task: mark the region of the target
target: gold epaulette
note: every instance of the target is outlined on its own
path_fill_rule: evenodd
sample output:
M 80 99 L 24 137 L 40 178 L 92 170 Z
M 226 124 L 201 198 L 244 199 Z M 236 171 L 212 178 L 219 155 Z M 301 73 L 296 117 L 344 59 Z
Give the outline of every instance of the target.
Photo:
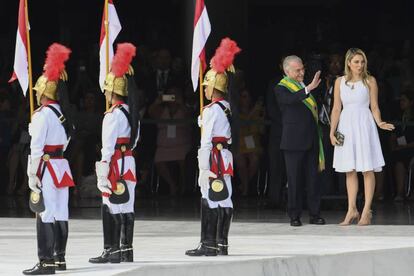
M 111 113 L 115 110 L 114 109 L 119 105 L 117 104 L 113 105 L 112 104 L 111 108 L 110 108 L 103 114 Z
M 41 110 L 44 106 L 43 105 L 41 106 L 35 110 L 34 110 L 33 114 L 37 112 L 41 111 Z
M 211 103 L 203 107 L 203 111 L 205 108 L 208 108 L 212 106 L 215 102 L 211 102 Z

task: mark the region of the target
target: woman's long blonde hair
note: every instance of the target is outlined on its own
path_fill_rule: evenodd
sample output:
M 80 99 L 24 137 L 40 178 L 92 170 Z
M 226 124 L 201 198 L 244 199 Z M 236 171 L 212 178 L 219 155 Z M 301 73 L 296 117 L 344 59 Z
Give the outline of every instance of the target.
M 349 67 L 348 63 L 357 55 L 361 55 L 363 58 L 365 62 L 364 67 L 361 74 L 362 80 L 365 86 L 369 88 L 369 79 L 370 75 L 367 69 L 367 65 L 368 63 L 367 58 L 365 54 L 361 49 L 357 48 L 350 48 L 347 52 L 345 58 L 345 67 L 344 65 L 345 71 L 345 83 L 346 83 L 352 79 L 352 73 Z

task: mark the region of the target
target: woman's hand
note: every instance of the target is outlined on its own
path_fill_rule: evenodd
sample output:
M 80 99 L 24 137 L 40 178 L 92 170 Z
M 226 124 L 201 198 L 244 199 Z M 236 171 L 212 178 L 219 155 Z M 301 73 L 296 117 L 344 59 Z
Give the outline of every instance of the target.
M 334 134 L 330 134 L 330 139 L 332 146 L 335 146 L 340 144 L 340 143 L 337 138 L 336 138 Z
M 378 125 L 379 128 L 384 130 L 391 131 L 395 129 L 394 125 L 390 123 L 384 122 L 385 121 L 381 122 Z

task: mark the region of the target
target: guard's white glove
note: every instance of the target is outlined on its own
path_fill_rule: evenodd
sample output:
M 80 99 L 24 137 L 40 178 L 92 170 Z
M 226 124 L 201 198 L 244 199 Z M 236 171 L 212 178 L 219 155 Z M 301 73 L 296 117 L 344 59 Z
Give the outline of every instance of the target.
M 28 179 L 28 185 L 31 190 L 37 193 L 40 193 L 41 182 L 37 175 L 36 176 L 39 166 L 41 158 L 33 158 L 33 160 L 29 154 L 28 159 L 27 171 Z
M 211 150 L 203 148 L 199 148 L 201 149 L 198 149 L 198 157 L 197 155 L 198 160 L 199 170 L 210 170 L 210 162 Z
M 211 177 L 215 178 L 218 177 L 214 173 L 210 171 L 210 158 L 211 152 L 209 149 L 201 148 L 198 150 L 198 154 L 197 159 L 198 157 L 199 173 L 198 184 L 202 190 L 208 190 L 209 186 L 209 178 Z
M 95 165 L 97 177 L 97 188 L 103 193 L 113 194 L 112 193 L 111 188 L 111 184 L 108 178 L 109 172 L 109 164 L 106 162 L 101 162 L 103 161 L 99 162 L 96 162 Z
M 209 170 L 200 170 L 199 173 L 198 183 L 201 189 L 204 190 L 208 190 L 209 188 L 209 182 L 210 178 L 216 178 L 217 176 L 217 175 Z

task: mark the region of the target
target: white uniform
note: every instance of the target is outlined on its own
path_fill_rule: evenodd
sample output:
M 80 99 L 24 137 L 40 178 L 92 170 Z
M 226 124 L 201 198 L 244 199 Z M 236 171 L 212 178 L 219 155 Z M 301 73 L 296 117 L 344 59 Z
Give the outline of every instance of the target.
M 106 112 L 103 120 L 102 131 L 102 147 L 101 151 L 102 157 L 101 161 L 111 163 L 110 166 L 113 170 L 118 172 L 113 177 L 118 177 L 123 172 L 120 172 L 122 165 L 122 159 L 119 155 L 119 150 L 115 151 L 115 146 L 120 140 L 129 141 L 131 130 L 128 120 L 124 113 L 119 109 L 116 103 L 110 110 Z M 103 204 L 107 205 L 111 214 L 128 213 L 134 213 L 134 202 L 136 178 L 136 167 L 134 158 L 132 154 L 131 150 L 127 151 L 124 160 L 124 164 L 123 179 L 126 181 L 130 197 L 129 201 L 123 204 L 112 204 L 109 200 L 109 195 L 103 193 Z M 129 113 L 129 106 L 123 103 L 122 105 Z M 139 137 L 139 127 L 138 132 L 134 147 Z M 109 178 L 112 183 L 115 179 Z
M 44 199 L 45 211 L 39 214 L 43 223 L 53 223 L 55 220 L 60 221 L 68 221 L 68 187 L 74 186 L 74 183 L 68 161 L 62 157 L 56 158 L 52 158 L 46 162 L 42 160 L 39 166 L 38 173 L 42 186 L 41 188 Z M 59 150 L 64 151 L 68 143 L 67 137 L 64 128 L 55 113 L 45 105 L 36 110 L 32 117 L 32 121 L 29 125 L 29 133 L 31 136 L 31 159 L 41 158 L 46 152 Z M 52 101 L 47 104 L 51 105 L 61 112 L 59 104 Z M 41 174 L 44 169 L 43 178 Z
M 201 126 L 202 124 L 202 129 L 200 147 L 201 150 L 207 150 L 212 152 L 213 146 L 213 139 L 221 138 L 225 138 L 228 144 L 231 144 L 231 128 L 227 117 L 222 108 L 214 101 L 203 109 Z M 224 200 L 216 202 L 209 200 L 208 193 L 208 189 L 201 188 L 202 198 L 207 199 L 210 208 L 216 208 L 219 206 L 223 208 L 233 208 L 233 204 L 231 199 L 232 193 L 231 177 L 233 174 L 233 157 L 231 152 L 227 149 L 222 149 L 221 152 L 222 159 L 224 166 L 224 170 L 222 170 L 223 175 L 229 194 L 229 196 Z M 221 99 L 219 100 L 226 108 L 230 109 L 229 103 L 226 101 Z M 220 163 L 219 160 L 211 160 L 217 164 Z M 208 185 L 203 185 L 199 184 L 200 187 L 205 187 Z M 213 154 L 211 154 L 211 159 L 214 159 Z M 213 172 L 217 174 L 214 170 Z

